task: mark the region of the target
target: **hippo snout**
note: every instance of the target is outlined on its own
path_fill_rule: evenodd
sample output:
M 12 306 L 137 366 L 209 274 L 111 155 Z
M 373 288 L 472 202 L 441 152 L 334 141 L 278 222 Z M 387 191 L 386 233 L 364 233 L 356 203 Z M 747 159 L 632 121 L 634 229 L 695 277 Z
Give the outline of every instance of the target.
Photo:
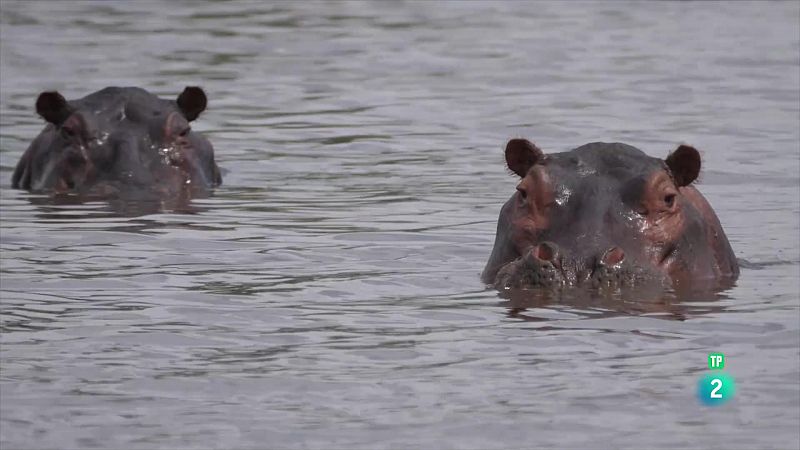
M 641 266 L 629 262 L 623 249 L 617 246 L 612 246 L 601 252 L 588 256 L 571 255 L 553 242 L 545 241 L 533 246 L 522 256 L 508 263 L 499 269 L 494 281 L 494 286 L 499 289 L 510 288 L 550 287 L 585 285 L 595 287 L 618 287 L 636 284 L 644 280 L 656 280 L 662 277 L 654 271 L 643 270 Z
M 517 260 L 510 263 L 503 267 L 498 274 L 496 280 L 502 280 L 503 286 L 531 285 L 544 286 L 556 286 L 565 284 L 567 280 L 563 270 L 562 259 L 557 245 L 550 242 L 543 242 L 530 249 L 527 253 Z

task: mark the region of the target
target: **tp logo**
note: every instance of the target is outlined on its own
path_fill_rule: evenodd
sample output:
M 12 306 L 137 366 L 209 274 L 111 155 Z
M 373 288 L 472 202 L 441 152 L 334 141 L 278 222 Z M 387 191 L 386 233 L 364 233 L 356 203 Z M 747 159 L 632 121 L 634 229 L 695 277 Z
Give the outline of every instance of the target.
M 721 371 L 725 365 L 725 356 L 721 353 L 710 353 L 708 356 L 708 366 L 713 372 L 703 375 L 698 382 L 697 391 L 698 399 L 704 404 L 708 406 L 718 406 L 724 404 L 734 396 L 735 392 L 735 383 L 733 377 Z

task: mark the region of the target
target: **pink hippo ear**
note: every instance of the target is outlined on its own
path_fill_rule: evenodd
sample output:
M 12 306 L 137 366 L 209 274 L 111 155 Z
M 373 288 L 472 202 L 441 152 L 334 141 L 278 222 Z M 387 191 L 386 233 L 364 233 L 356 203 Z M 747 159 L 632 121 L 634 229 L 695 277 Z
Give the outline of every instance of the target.
M 532 143 L 525 139 L 512 139 L 506 144 L 505 155 L 507 166 L 514 173 L 521 177 L 525 177 L 530 168 L 539 161 L 543 159 L 544 155 L 542 151 Z
M 207 103 L 207 98 L 205 93 L 200 87 L 192 86 L 188 86 L 184 90 L 178 97 L 176 102 L 186 120 L 190 122 L 194 120 L 206 109 Z
M 677 149 L 670 154 L 666 159 L 666 163 L 669 169 L 673 179 L 678 187 L 686 186 L 693 182 L 699 175 L 701 164 L 701 159 L 698 151 L 693 147 L 686 145 L 680 145 Z
M 48 122 L 53 124 L 59 126 L 72 114 L 72 108 L 68 104 L 64 97 L 57 91 L 49 91 L 47 92 L 42 92 L 38 97 L 35 105 L 37 113 Z

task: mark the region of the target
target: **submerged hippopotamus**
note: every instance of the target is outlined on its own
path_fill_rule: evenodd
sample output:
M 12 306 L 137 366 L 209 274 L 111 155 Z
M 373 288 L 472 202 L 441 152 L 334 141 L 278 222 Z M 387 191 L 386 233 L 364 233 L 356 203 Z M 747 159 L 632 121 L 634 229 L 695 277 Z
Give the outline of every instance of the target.
M 707 201 L 691 184 L 699 174 L 701 163 L 699 152 L 691 146 L 681 145 L 664 160 L 651 157 L 634 147 L 620 143 L 590 143 L 564 153 L 546 154 L 526 139 L 511 139 L 506 146 L 505 155 L 508 168 L 520 178 L 515 194 L 501 208 L 493 251 L 482 274 L 482 281 L 499 289 L 575 285 L 619 287 L 655 283 L 668 287 L 694 286 L 735 280 L 739 271 L 737 261 L 717 216 Z
M 222 183 L 220 172 L 215 162 L 212 145 L 205 137 L 191 129 L 190 124 L 207 106 L 207 97 L 200 87 L 186 87 L 176 100 L 162 99 L 142 89 L 133 87 L 108 87 L 78 100 L 68 101 L 58 92 L 42 92 L 36 102 L 36 112 L 49 123 L 23 154 L 13 174 L 11 187 L 40 192 L 60 194 L 64 193 L 104 197 L 149 196 L 159 198 L 203 191 Z

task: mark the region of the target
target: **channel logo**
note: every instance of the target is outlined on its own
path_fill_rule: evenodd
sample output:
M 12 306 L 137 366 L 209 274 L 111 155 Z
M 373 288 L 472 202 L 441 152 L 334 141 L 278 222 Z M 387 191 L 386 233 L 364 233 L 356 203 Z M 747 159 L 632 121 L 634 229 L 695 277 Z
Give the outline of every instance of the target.
M 699 401 L 708 406 L 720 406 L 726 403 L 734 397 L 735 393 L 735 382 L 733 377 L 723 372 L 725 365 L 725 356 L 721 353 L 710 353 L 708 356 L 708 367 L 711 372 L 703 375 L 699 380 L 697 386 L 697 396 Z

